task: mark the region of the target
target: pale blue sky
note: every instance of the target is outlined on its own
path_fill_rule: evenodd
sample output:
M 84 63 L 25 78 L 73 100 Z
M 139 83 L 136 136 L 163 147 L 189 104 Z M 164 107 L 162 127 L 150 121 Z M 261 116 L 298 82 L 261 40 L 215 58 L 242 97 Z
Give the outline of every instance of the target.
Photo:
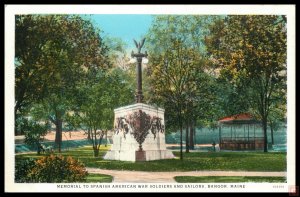
M 116 37 L 120 38 L 126 43 L 128 48 L 127 49 L 131 51 L 131 50 L 135 48 L 133 41 L 133 39 L 135 39 L 139 42 L 140 41 L 142 37 L 144 37 L 150 27 L 152 20 L 152 19 L 151 15 L 129 14 L 102 14 L 100 15 L 90 15 L 90 17 L 95 24 L 96 25 L 103 31 L 104 31 L 104 35 L 112 37 Z

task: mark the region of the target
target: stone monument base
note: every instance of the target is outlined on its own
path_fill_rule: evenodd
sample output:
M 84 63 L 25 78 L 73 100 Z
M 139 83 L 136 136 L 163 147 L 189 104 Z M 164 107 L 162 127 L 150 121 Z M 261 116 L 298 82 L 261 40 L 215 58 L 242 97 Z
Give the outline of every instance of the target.
M 108 151 L 106 155 L 104 157 L 105 160 L 112 160 L 131 161 L 147 161 L 154 160 L 169 159 L 176 158 L 170 150 L 151 150 L 143 151 L 143 157 L 145 157 L 145 159 L 141 160 L 138 159 L 139 156 L 140 159 L 140 155 L 138 156 L 139 152 L 139 151 L 132 150 L 134 151 L 122 151 L 110 150 L 112 151 Z
M 115 133 L 113 137 L 113 144 L 111 148 L 104 157 L 104 159 L 109 160 L 136 161 L 145 161 L 167 159 L 171 159 L 175 157 L 171 151 L 166 149 L 165 139 L 164 122 L 164 111 L 163 109 L 140 103 L 135 104 L 119 108 L 114 110 L 115 114 Z M 137 123 L 133 121 L 132 117 L 141 114 L 148 116 L 150 124 L 148 133 L 145 138 L 142 144 L 142 151 L 139 151 L 139 144 L 135 138 L 133 128 L 137 124 L 143 124 L 140 122 Z

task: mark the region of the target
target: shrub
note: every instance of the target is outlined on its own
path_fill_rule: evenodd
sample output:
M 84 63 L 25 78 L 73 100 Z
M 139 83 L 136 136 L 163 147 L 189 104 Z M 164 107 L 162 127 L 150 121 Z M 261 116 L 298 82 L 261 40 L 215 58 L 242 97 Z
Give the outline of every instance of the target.
M 49 155 L 51 156 L 47 156 L 43 157 L 35 162 L 35 167 L 29 172 L 28 176 L 29 176 L 31 181 L 34 182 L 45 182 L 49 183 L 60 182 L 84 182 L 87 175 L 88 174 L 86 170 L 84 165 L 79 161 L 78 161 L 71 157 L 64 157 L 60 155 L 59 156 L 53 155 Z
M 34 168 L 35 164 L 35 159 L 31 158 L 26 158 L 28 159 L 22 159 L 17 161 L 15 165 L 15 182 L 19 183 L 26 182 L 31 182 L 30 177 L 28 177 L 28 173 Z

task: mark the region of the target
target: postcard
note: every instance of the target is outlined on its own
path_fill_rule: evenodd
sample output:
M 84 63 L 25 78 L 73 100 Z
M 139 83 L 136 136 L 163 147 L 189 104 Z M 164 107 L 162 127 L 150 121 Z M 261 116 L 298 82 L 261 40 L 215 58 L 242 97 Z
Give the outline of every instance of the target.
M 287 193 L 299 196 L 299 187 L 295 181 L 295 61 L 295 5 L 5 5 L 5 192 L 198 192 L 203 193 L 216 192 L 225 193 L 262 192 Z

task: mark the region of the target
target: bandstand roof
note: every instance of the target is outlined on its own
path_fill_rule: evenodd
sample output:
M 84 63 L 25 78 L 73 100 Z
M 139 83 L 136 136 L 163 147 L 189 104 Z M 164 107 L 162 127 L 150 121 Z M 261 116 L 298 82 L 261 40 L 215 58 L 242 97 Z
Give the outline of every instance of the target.
M 249 113 L 239 113 L 241 114 L 237 114 L 229 116 L 224 117 L 218 120 L 219 123 L 222 124 L 258 124 L 261 122 L 254 118 L 254 116 Z

